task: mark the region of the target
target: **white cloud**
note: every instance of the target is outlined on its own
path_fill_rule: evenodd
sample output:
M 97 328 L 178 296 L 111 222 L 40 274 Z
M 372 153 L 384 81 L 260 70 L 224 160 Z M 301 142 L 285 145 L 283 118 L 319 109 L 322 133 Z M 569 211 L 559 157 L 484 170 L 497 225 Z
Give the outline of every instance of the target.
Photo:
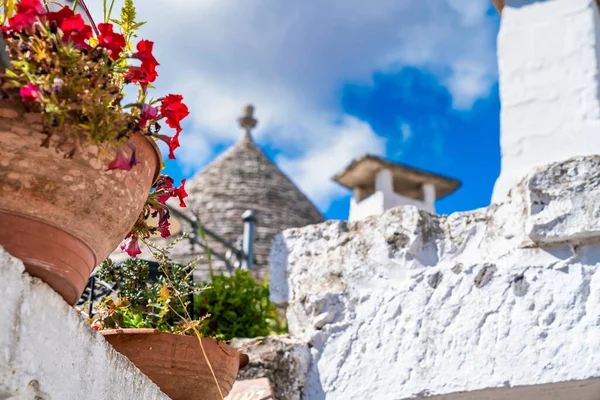
M 407 141 L 413 136 L 413 132 L 410 124 L 403 122 L 400 125 L 400 129 L 402 134 L 402 138 L 405 143 Z
M 340 90 L 346 82 L 369 82 L 374 71 L 392 71 L 403 65 L 425 66 L 437 72 L 454 95 L 455 106 L 467 108 L 478 98 L 486 95 L 496 79 L 494 46 L 495 28 L 485 16 L 490 0 L 379 0 L 375 2 L 360 0 L 287 1 L 267 0 L 240 1 L 230 0 L 137 0 L 139 19 L 148 21 L 140 35 L 155 42 L 155 53 L 161 65 L 159 69 L 158 91 L 182 93 L 191 110 L 191 127 L 181 138 L 182 148 L 178 151 L 180 163 L 190 170 L 203 165 L 211 155 L 214 144 L 230 144 L 242 134 L 235 120 L 245 102 L 254 103 L 259 124 L 254 135 L 258 142 L 281 150 L 280 163 L 295 182 L 325 209 L 329 201 L 341 192 L 333 190 L 328 179 L 340 165 L 349 162 L 350 158 L 369 149 L 384 155 L 382 141 L 368 127 L 345 117 L 340 106 Z M 101 5 L 95 4 L 95 15 L 102 15 Z
M 326 209 L 332 197 L 346 195 L 347 190 L 328 179 L 344 168 L 352 159 L 365 153 L 374 154 L 382 154 L 385 150 L 385 140 L 375 135 L 368 124 L 351 117 L 345 117 L 337 126 L 324 126 L 321 130 L 322 132 L 333 131 L 323 137 L 322 145 L 311 149 L 300 158 L 289 158 L 285 156 L 278 157 L 277 164 L 288 174 L 294 177 L 296 182 L 313 201 L 322 209 Z

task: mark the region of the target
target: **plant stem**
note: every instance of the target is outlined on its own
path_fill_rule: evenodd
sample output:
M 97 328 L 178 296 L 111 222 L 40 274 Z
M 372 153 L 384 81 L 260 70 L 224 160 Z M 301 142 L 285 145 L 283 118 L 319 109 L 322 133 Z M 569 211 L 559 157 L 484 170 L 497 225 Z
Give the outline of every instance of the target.
M 211 364 L 208 358 L 201 340 L 201 335 L 197 329 L 196 326 L 193 326 L 193 329 L 198 339 L 204 357 L 208 365 L 218 390 L 222 400 L 224 400 L 224 397 L 217 379 Z
M 202 343 L 202 337 L 196 326 L 192 324 L 192 328 L 199 342 L 204 358 L 210 370 L 222 400 L 224 400 L 224 397 L 218 381 L 215 374 L 212 366 Z M 186 318 L 183 318 L 174 308 L 169 305 L 168 306 L 177 316 L 183 320 L 190 321 L 191 323 L 191 317 L 190 317 L 186 307 L 179 294 L 176 294 L 175 298 L 176 297 L 179 301 L 184 311 Z M 172 287 L 174 287 L 173 283 L 170 278 L 168 274 L 164 271 L 165 276 L 168 281 Z
M 99 34 L 99 32 L 97 27 L 89 10 L 84 0 L 78 0 L 77 4 L 80 4 L 89 20 L 92 27 L 97 37 Z
M 108 23 L 112 14 L 112 11 L 114 6 L 115 0 L 112 0 L 111 3 L 110 7 L 108 11 L 108 14 L 105 19 L 105 23 Z

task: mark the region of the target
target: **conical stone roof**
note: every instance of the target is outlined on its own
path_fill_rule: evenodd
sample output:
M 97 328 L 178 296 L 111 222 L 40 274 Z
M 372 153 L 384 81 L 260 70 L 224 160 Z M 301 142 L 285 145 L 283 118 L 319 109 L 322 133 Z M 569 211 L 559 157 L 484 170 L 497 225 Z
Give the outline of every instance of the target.
M 241 242 L 243 230 L 242 214 L 251 208 L 256 214 L 256 230 L 254 247 L 255 269 L 258 277 L 266 274 L 271 242 L 275 234 L 289 228 L 302 226 L 322 222 L 324 218 L 314 205 L 292 182 L 263 152 L 255 143 L 247 131 L 239 142 L 225 152 L 207 167 L 186 183 L 188 212 L 195 212 L 200 224 L 227 241 L 237 245 Z M 208 239 L 212 250 L 226 254 L 227 248 Z M 213 259 L 213 268 L 222 271 L 227 268 L 218 259 Z
M 215 273 L 226 272 L 237 260 L 235 254 L 228 254 L 229 248 L 224 241 L 240 251 L 243 235 L 243 223 L 242 215 L 248 210 L 254 210 L 256 218 L 254 248 L 254 275 L 258 278 L 263 278 L 268 273 L 268 260 L 273 237 L 285 229 L 304 226 L 324 221 L 323 216 L 305 195 L 292 182 L 264 153 L 253 140 L 250 131 L 257 123 L 252 116 L 253 107 L 247 105 L 245 117 L 240 118 L 240 124 L 246 131 L 240 140 L 187 182 L 185 186 L 188 196 L 185 200 L 187 208 L 179 208 L 177 199 L 171 199 L 168 203 L 173 209 L 182 213 L 191 220 L 197 218 L 200 225 L 219 239 L 207 234 L 207 241 L 213 255 L 212 264 Z M 183 264 L 199 258 L 196 264 L 195 281 L 210 280 L 207 253 L 203 247 L 188 240 L 182 240 L 171 248 L 170 255 L 174 261 Z M 180 235 L 175 234 L 170 238 L 153 240 L 157 246 L 164 247 Z M 110 256 L 117 262 L 125 260 L 127 256 L 118 249 Z M 183 231 L 190 232 L 194 229 L 184 219 L 178 219 Z M 139 257 L 148 260 L 154 260 L 149 250 L 141 245 L 143 252 Z

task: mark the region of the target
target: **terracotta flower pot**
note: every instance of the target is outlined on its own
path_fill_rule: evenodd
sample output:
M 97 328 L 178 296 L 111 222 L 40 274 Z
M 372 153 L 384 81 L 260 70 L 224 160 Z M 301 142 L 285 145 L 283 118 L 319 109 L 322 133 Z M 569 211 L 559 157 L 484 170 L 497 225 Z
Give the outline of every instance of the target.
M 51 141 L 49 148 L 40 146 L 45 136 L 42 132 L 42 116 L 38 113 L 27 113 L 21 103 L 0 100 L 0 246 L 24 262 L 28 273 L 45 281 L 69 303 L 74 304 L 79 299 L 94 268 L 115 249 L 134 224 L 142 209 L 152 184 L 160 172 L 162 161 L 159 150 L 154 142 L 139 134 L 133 135 L 132 139 L 137 147 L 139 164 L 130 171 L 106 171 L 107 162 L 96 157 L 99 148 L 91 145 L 75 153 L 73 159 L 65 159 L 63 153 L 57 152 Z
M 116 329 L 101 332 L 107 341 L 120 353 L 127 357 L 167 395 L 174 400 L 204 400 L 221 399 L 217 386 L 204 357 L 197 337 L 159 332 L 153 329 Z M 248 364 L 248 357 L 222 342 L 207 338 L 202 338 L 202 343 L 217 379 L 223 396 L 227 395 L 234 384 L 238 370 Z

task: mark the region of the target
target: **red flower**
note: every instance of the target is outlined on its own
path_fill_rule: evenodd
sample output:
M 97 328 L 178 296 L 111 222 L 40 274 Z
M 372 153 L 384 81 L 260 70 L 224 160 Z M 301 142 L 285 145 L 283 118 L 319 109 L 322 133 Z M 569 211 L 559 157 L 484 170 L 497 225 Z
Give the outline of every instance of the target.
M 92 328 L 97 331 L 99 331 L 101 327 L 98 325 L 93 325 Z
M 16 14 L 33 13 L 37 13 L 37 15 L 42 15 L 45 11 L 40 0 L 22 0 L 15 5 Z
M 25 87 L 20 88 L 20 94 L 23 102 L 34 102 L 38 101 L 40 97 L 39 92 L 39 88 L 38 86 L 31 83 L 27 83 L 29 84 Z
M 21 30 L 31 28 L 33 24 L 37 21 L 38 17 L 44 14 L 45 11 L 40 1 L 41 0 L 23 0 L 18 4 L 15 5 L 16 13 L 13 17 L 9 19 L 9 28 L 15 30 Z
M 130 171 L 133 166 L 140 164 L 136 157 L 137 153 L 137 150 L 134 144 L 130 142 L 127 142 L 127 146 L 132 150 L 131 156 L 128 156 L 123 149 L 118 149 L 116 156 L 109 164 L 107 170 L 119 169 L 121 170 Z
M 161 108 L 161 113 L 166 119 L 167 125 L 177 130 L 177 133 L 181 133 L 182 129 L 179 122 L 189 115 L 189 111 L 186 105 L 182 103 L 183 97 L 180 95 L 176 95 L 170 94 L 165 97 L 162 101 Z
M 37 15 L 23 14 L 18 14 L 8 20 L 8 28 L 14 30 L 19 31 L 30 28 L 34 24 L 37 19 Z
M 177 133 L 173 136 L 175 137 L 170 137 L 165 135 L 159 134 L 153 135 L 157 138 L 163 141 L 168 145 L 169 149 L 169 159 L 175 159 L 174 152 L 174 150 L 180 146 L 178 138 L 179 138 L 179 134 Z
M 173 138 L 169 138 L 168 144 L 169 148 L 169 156 L 168 154 L 169 159 L 175 159 L 174 150 L 180 146 L 178 138 L 180 133 L 176 133 Z
M 74 12 L 73 11 L 70 7 L 66 6 L 63 7 L 63 8 L 56 12 L 49 12 L 46 14 L 46 18 L 48 22 L 55 22 L 57 26 L 60 26 L 64 20 L 70 18 L 74 16 Z
M 108 23 L 98 23 L 98 29 L 100 33 L 98 36 L 99 45 L 107 50 L 111 59 L 114 60 L 118 60 L 126 44 L 124 36 L 121 34 L 113 32 L 113 25 Z
M 154 68 L 159 65 L 159 64 L 155 58 L 152 53 L 153 49 L 153 42 L 146 40 L 141 40 L 136 47 L 138 52 L 132 56 L 141 60 L 142 64 L 146 64 L 146 66 L 150 68 Z
M 173 197 L 178 197 L 180 201 L 180 207 L 184 208 L 186 205 L 183 199 L 187 197 L 188 195 L 185 190 L 184 186 L 186 182 L 186 179 L 182 179 L 180 187 L 175 189 Z
M 151 106 L 147 104 L 143 104 L 140 116 L 139 124 L 141 128 L 145 128 L 148 122 L 156 120 L 156 119 L 158 115 L 158 110 L 154 107 Z
M 134 83 L 138 83 L 143 86 L 147 86 L 148 84 L 153 82 L 158 76 L 155 70 L 153 71 L 148 71 L 144 70 L 140 67 L 130 67 L 125 77 L 129 81 Z
M 75 46 L 81 48 L 89 49 L 90 47 L 85 41 L 92 37 L 92 31 L 90 26 L 85 24 L 84 20 L 80 14 L 77 14 L 63 20 L 60 27 L 64 34 L 63 39 L 64 42 L 72 41 Z
M 140 254 L 141 254 L 141 250 L 139 246 L 138 239 L 138 237 L 134 236 L 132 236 L 127 239 L 121 243 L 120 248 L 122 251 L 127 253 L 130 257 L 135 257 Z
M 136 45 L 137 51 L 132 57 L 140 59 L 141 63 L 141 67 L 131 67 L 128 71 L 128 73 L 125 78 L 133 82 L 141 84 L 142 86 L 146 86 L 154 81 L 158 75 L 156 71 L 156 68 L 159 64 L 152 54 L 153 46 L 153 42 L 145 40 L 142 40 Z
M 157 201 L 163 204 L 165 204 L 168 199 L 174 197 L 178 197 L 180 201 L 180 207 L 186 207 L 186 203 L 182 200 L 188 196 L 185 190 L 184 184 L 185 186 L 186 179 L 182 179 L 180 187 L 176 188 L 173 187 L 173 180 L 170 176 L 162 175 L 157 181 L 155 188 L 157 194 L 158 192 Z

